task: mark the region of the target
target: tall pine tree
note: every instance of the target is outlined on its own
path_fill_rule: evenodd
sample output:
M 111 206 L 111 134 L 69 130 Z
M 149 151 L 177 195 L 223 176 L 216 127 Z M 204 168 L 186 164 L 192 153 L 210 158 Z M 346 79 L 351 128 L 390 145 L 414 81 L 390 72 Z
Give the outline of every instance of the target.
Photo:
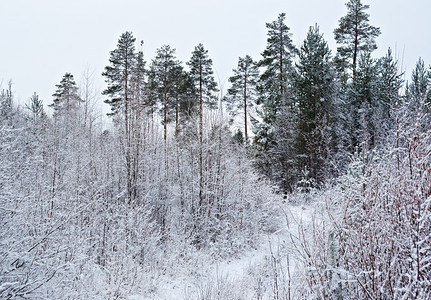
M 367 150 L 375 146 L 375 128 L 372 119 L 373 108 L 379 100 L 376 97 L 377 75 L 377 69 L 375 60 L 371 58 L 370 52 L 362 52 L 359 58 L 355 81 L 350 87 L 348 95 L 350 101 L 351 125 L 351 142 L 350 146 L 352 151 L 356 151 L 357 147 L 362 143 L 366 143 L 362 146 Z
M 297 108 L 297 116 L 295 146 L 297 165 L 298 170 L 307 170 L 306 174 L 313 180 L 320 182 L 324 179 L 325 163 L 328 159 L 330 154 L 331 140 L 331 113 L 334 91 L 335 87 L 334 82 L 335 75 L 332 65 L 331 51 L 319 30 L 319 26 L 311 27 L 310 28 L 306 38 L 301 47 L 293 81 L 293 90 L 295 97 L 295 101 Z
M 393 58 L 391 49 L 389 48 L 386 56 L 383 57 L 378 60 L 376 66 L 378 75 L 375 87 L 375 93 L 377 101 L 373 105 L 373 121 L 375 129 L 376 142 L 376 146 L 383 145 L 386 141 L 387 133 L 398 122 L 396 114 L 401 105 L 400 100 L 400 90 L 403 84 L 402 75 L 398 73 L 397 61 Z
M 175 49 L 172 49 L 169 45 L 165 45 L 156 50 L 156 57 L 154 58 L 150 67 L 149 81 L 149 85 L 156 95 L 162 105 L 164 132 L 164 138 L 165 144 L 167 137 L 167 128 L 169 107 L 173 104 L 175 97 L 175 91 L 176 75 L 175 71 L 179 63 L 175 56 Z
M 335 40 L 340 45 L 337 49 L 337 60 L 344 69 L 346 68 L 351 69 L 353 78 L 355 77 L 357 62 L 361 51 L 366 51 L 371 52 L 378 48 L 375 42 L 375 38 L 379 36 L 381 32 L 380 29 L 369 24 L 369 14 L 365 12 L 369 7 L 369 5 L 363 5 L 360 0 L 351 0 L 346 4 L 348 13 L 339 20 L 339 27 L 334 30 Z
M 131 203 L 136 197 L 136 186 L 137 174 L 135 174 L 135 168 L 134 163 L 138 163 L 135 158 L 139 150 L 135 142 L 136 134 L 140 134 L 136 127 L 140 124 L 135 121 L 138 106 L 135 103 L 135 95 L 133 79 L 136 74 L 137 59 L 137 55 L 135 51 L 135 39 L 131 32 L 125 32 L 120 37 L 118 41 L 117 48 L 110 53 L 109 65 L 105 67 L 105 71 L 102 73 L 108 86 L 101 94 L 108 96 L 105 102 L 111 106 L 111 113 L 107 114 L 114 117 L 114 123 L 120 131 L 121 145 L 123 145 L 123 152 L 125 157 L 127 178 L 127 189 L 128 203 Z
M 350 0 L 346 5 L 348 13 L 339 20 L 339 25 L 334 31 L 335 39 L 338 45 L 335 61 L 339 72 L 339 78 L 341 86 L 339 95 L 342 105 L 343 115 L 338 119 L 344 121 L 338 125 L 342 129 L 340 140 L 343 141 L 343 151 L 352 154 L 357 150 L 360 143 L 367 141 L 368 146 L 374 145 L 372 127 L 369 116 L 371 100 L 371 88 L 370 84 L 375 84 L 370 82 L 373 71 L 371 65 L 375 63 L 368 59 L 370 53 L 377 48 L 375 40 L 381 33 L 379 28 L 370 25 L 369 20 L 369 14 L 365 11 L 369 9 L 369 5 L 362 4 L 360 0 Z M 357 76 L 358 63 L 361 63 L 361 74 Z
M 276 21 L 266 24 L 268 31 L 267 46 L 262 55 L 262 59 L 259 63 L 259 67 L 263 68 L 263 72 L 259 79 L 259 93 L 258 104 L 262 105 L 260 112 L 262 122 L 258 123 L 256 133 L 255 142 L 261 150 L 266 151 L 271 147 L 274 142 L 274 138 L 272 135 L 274 123 L 280 108 L 287 105 L 289 77 L 293 70 L 292 61 L 297 51 L 291 40 L 290 28 L 285 23 L 286 13 L 281 13 Z
M 203 189 L 204 184 L 203 171 L 203 111 L 204 105 L 210 108 L 214 108 L 217 102 L 217 98 L 215 94 L 219 90 L 213 76 L 212 61 L 208 56 L 208 50 L 206 50 L 202 44 L 199 44 L 194 50 L 190 59 L 187 63 L 190 69 L 190 78 L 196 92 L 195 98 L 199 104 L 199 182 L 199 208 L 201 208 L 204 202 L 205 195 Z
M 277 181 L 288 181 L 291 176 L 287 174 L 291 168 L 292 140 L 293 125 L 292 96 L 289 92 L 291 85 L 291 78 L 293 71 L 293 58 L 296 54 L 297 50 L 293 44 L 291 38 L 290 29 L 285 23 L 286 14 L 281 13 L 276 21 L 266 24 L 268 31 L 267 45 L 262 54 L 262 59 L 258 65 L 263 69 L 258 84 L 258 93 L 259 91 L 258 103 L 260 107 L 257 111 L 260 118 L 252 119 L 255 131 L 254 144 L 257 151 L 257 163 L 261 170 L 271 178 Z
M 245 143 L 248 144 L 248 107 L 252 107 L 256 101 L 257 93 L 256 88 L 259 75 L 259 71 L 258 66 L 248 54 L 243 58 L 239 58 L 237 69 L 233 69 L 234 75 L 229 78 L 231 85 L 227 92 L 227 96 L 225 98 L 230 113 L 234 116 L 239 113 L 237 112 L 242 109 L 244 116 L 244 133 Z
M 78 88 L 75 82 L 74 77 L 71 73 L 65 73 L 65 74 L 58 85 L 56 85 L 57 88 L 55 93 L 53 95 L 54 99 L 52 104 L 48 105 L 49 107 L 53 108 L 54 112 L 54 117 L 57 117 L 61 115 L 66 115 L 75 114 L 79 107 L 80 102 L 82 102 L 78 93 Z
M 196 95 L 196 91 L 189 73 L 185 71 L 182 65 L 178 64 L 172 71 L 173 81 L 173 94 L 174 100 L 171 115 L 174 114 L 175 118 L 175 135 L 177 139 L 180 132 L 181 127 L 183 126 L 195 115 L 197 106 L 194 100 L 194 95 Z

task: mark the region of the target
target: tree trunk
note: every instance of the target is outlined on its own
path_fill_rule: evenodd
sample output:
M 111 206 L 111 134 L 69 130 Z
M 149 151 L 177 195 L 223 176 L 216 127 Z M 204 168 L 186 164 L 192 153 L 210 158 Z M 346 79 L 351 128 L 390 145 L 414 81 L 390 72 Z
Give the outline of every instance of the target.
M 355 27 L 355 36 L 354 45 L 353 62 L 352 68 L 353 74 L 353 80 L 355 80 L 356 70 L 356 64 L 358 48 L 358 24 L 356 24 Z
M 204 199 L 203 192 L 203 148 L 202 150 L 203 144 L 203 86 L 202 69 L 202 65 L 200 65 L 200 69 L 199 70 L 200 74 L 199 89 L 199 208 L 200 210 L 203 204 L 203 197 Z
M 244 117 L 244 129 L 245 141 L 245 145 L 249 144 L 248 143 L 248 139 L 247 122 L 247 75 L 245 75 L 244 80 Z

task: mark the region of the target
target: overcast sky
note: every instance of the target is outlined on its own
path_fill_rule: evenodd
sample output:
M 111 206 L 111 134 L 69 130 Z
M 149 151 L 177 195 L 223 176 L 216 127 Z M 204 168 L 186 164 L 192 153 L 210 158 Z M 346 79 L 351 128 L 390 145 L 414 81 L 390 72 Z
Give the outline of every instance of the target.
M 102 90 L 105 86 L 101 73 L 108 63 L 109 52 L 115 49 L 119 36 L 126 31 L 132 31 L 137 41 L 144 40 L 143 52 L 147 61 L 153 58 L 155 50 L 166 43 L 177 49 L 177 57 L 184 62 L 188 60 L 194 47 L 199 43 L 203 43 L 213 61 L 218 82 L 226 83 L 232 69 L 236 67 L 238 57 L 248 54 L 258 60 L 266 44 L 266 31 L 265 23 L 275 21 L 280 12 L 286 12 L 286 23 L 290 27 L 294 43 L 299 46 L 305 38 L 309 27 L 317 23 L 334 53 L 336 49 L 333 34 L 340 18 L 346 14 L 345 0 L 144 0 L 0 0 L 0 81 L 4 89 L 11 78 L 17 101 L 26 102 L 35 91 L 46 105 L 52 103 L 52 95 L 65 72 L 72 72 L 77 82 L 86 69 L 94 71 L 96 85 Z M 408 73 L 405 77 L 410 78 L 410 72 L 420 55 L 427 65 L 431 64 L 431 41 L 428 24 L 431 8 L 431 0 L 363 0 L 364 4 L 369 4 L 370 23 L 381 28 L 382 34 L 377 40 L 378 48 L 372 56 L 381 57 L 391 47 Z

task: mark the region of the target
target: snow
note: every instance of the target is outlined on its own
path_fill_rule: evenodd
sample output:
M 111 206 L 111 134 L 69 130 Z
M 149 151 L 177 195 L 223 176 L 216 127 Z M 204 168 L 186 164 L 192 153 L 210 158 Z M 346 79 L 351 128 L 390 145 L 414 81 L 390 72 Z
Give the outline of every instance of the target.
M 212 261 L 209 257 L 208 264 L 203 264 L 191 275 L 189 269 L 184 269 L 173 278 L 167 275 L 158 279 L 157 290 L 149 295 L 136 294 L 128 296 L 129 300 L 195 299 L 204 299 L 199 297 L 206 291 L 222 286 L 227 286 L 229 287 L 240 286 L 244 289 L 241 292 L 244 299 L 249 299 L 253 293 L 251 285 L 247 285 L 250 275 L 254 270 L 264 268 L 276 250 L 282 245 L 288 245 L 291 241 L 291 236 L 297 235 L 299 226 L 306 226 L 312 221 L 315 208 L 313 205 L 291 205 L 287 204 L 284 208 L 286 214 L 279 219 L 286 218 L 289 224 L 280 222 L 280 226 L 278 230 L 270 234 L 262 236 L 257 248 L 241 253 L 240 257 L 221 261 Z M 283 254 L 288 255 L 290 262 L 290 271 L 293 275 L 295 268 L 300 262 L 293 247 L 287 247 L 289 251 Z

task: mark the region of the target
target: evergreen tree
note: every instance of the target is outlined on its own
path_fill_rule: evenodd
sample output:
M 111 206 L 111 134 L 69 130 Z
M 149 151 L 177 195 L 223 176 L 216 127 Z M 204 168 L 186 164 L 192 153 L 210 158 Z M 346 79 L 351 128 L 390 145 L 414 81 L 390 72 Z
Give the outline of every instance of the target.
M 252 119 L 255 131 L 254 144 L 257 151 L 257 164 L 262 171 L 270 178 L 277 181 L 287 183 L 282 185 L 286 187 L 293 176 L 290 172 L 292 167 L 293 142 L 294 106 L 292 102 L 292 95 L 287 91 L 291 86 L 291 78 L 293 71 L 292 61 L 297 52 L 297 50 L 293 44 L 291 38 L 290 30 L 285 23 L 285 14 L 281 13 L 276 21 L 266 24 L 268 31 L 267 46 L 262 55 L 262 59 L 259 63 L 259 67 L 263 68 L 258 84 L 259 97 L 257 103 L 261 105 L 257 111 L 260 120 Z
M 174 99 L 173 106 L 173 110 L 171 106 L 171 112 L 168 116 L 168 121 L 173 118 L 169 116 L 174 114 L 175 118 L 175 134 L 177 139 L 180 132 L 180 126 L 185 125 L 196 112 L 196 101 L 194 101 L 194 95 L 196 94 L 196 90 L 194 86 L 191 78 L 188 72 L 185 71 L 183 67 L 179 63 L 172 69 L 173 89 L 174 93 L 173 94 Z
M 310 177 L 320 183 L 324 178 L 324 163 L 328 158 L 330 153 L 331 137 L 331 115 L 332 101 L 334 93 L 334 79 L 335 75 L 332 66 L 331 52 L 323 36 L 319 31 L 318 25 L 311 27 L 304 42 L 301 47 L 299 54 L 299 60 L 296 66 L 296 72 L 293 81 L 293 89 L 295 96 L 295 101 L 297 108 L 297 115 L 295 150 L 297 156 L 298 170 L 307 170 Z
M 426 103 L 431 103 L 431 94 L 428 89 L 430 88 L 431 82 L 431 68 L 426 68 L 423 59 L 420 57 L 415 66 L 415 68 L 412 72 L 411 79 L 411 83 L 407 86 L 406 96 L 411 106 L 411 110 L 414 111 L 420 106 L 421 101 L 424 101 Z
M 255 103 L 257 94 L 256 89 L 259 73 L 258 66 L 248 54 L 243 58 L 239 58 L 237 69 L 233 69 L 234 75 L 229 78 L 231 85 L 227 92 L 227 96 L 225 98 L 230 113 L 234 116 L 242 109 L 244 114 L 244 135 L 245 143 L 248 143 L 248 107 L 251 107 Z
M 114 115 L 123 114 L 124 123 L 127 124 L 130 113 L 131 83 L 131 78 L 133 74 L 133 70 L 136 64 L 135 41 L 136 41 L 131 32 L 124 32 L 118 41 L 117 48 L 110 53 L 109 65 L 105 67 L 105 71 L 101 74 L 106 78 L 105 80 L 108 86 L 101 94 L 106 95 L 109 97 L 104 101 L 111 106 L 111 112 L 107 115 Z M 126 131 L 128 126 L 126 125 Z
M 297 50 L 293 44 L 291 38 L 290 29 L 285 23 L 286 13 L 281 13 L 276 21 L 266 24 L 268 31 L 267 46 L 262 55 L 262 59 L 259 63 L 259 67 L 263 68 L 263 72 L 259 79 L 259 84 L 258 88 L 259 92 L 258 104 L 263 105 L 259 113 L 263 121 L 259 123 L 255 122 L 257 126 L 256 131 L 255 142 L 260 150 L 266 151 L 274 144 L 273 128 L 277 115 L 281 107 L 287 105 L 287 100 L 288 96 L 287 91 L 289 84 L 289 75 L 293 72 L 292 59 L 297 52 Z
M 175 74 L 175 69 L 179 64 L 179 63 L 175 56 L 175 49 L 172 49 L 169 45 L 165 45 L 156 50 L 156 57 L 154 58 L 150 67 L 149 81 L 149 85 L 159 100 L 162 105 L 164 132 L 164 140 L 166 143 L 167 135 L 167 128 L 169 107 L 171 106 L 175 98 Z
M 134 44 L 136 40 L 133 36 L 131 32 L 125 32 L 120 37 L 118 41 L 117 48 L 110 53 L 109 65 L 105 67 L 105 71 L 102 73 L 108 86 L 101 94 L 109 96 L 104 102 L 111 106 L 111 113 L 107 114 L 114 117 L 114 123 L 120 131 L 122 142 L 126 165 L 128 203 L 135 199 L 137 190 L 136 187 L 138 174 L 135 174 L 136 166 L 133 164 L 138 163 L 136 157 L 139 152 L 139 144 L 135 143 L 137 134 L 140 134 L 139 128 L 141 120 L 137 120 L 137 115 L 140 111 L 140 105 L 136 105 L 134 78 L 136 78 L 137 62 L 137 57 Z
M 430 112 L 431 110 L 431 67 L 426 68 L 423 59 L 420 57 L 416 64 L 415 68 L 412 72 L 411 79 L 411 83 L 407 83 L 405 98 L 407 102 L 409 117 L 413 122 L 417 120 L 417 115 L 424 115 L 421 121 L 421 126 L 423 130 L 429 130 L 430 126 L 429 124 L 431 120 Z
M 143 56 L 143 51 L 138 51 L 136 58 L 136 62 L 131 78 L 132 83 L 131 87 L 135 101 L 134 102 L 134 109 L 139 109 L 140 111 L 149 106 L 152 106 L 148 98 L 147 86 L 148 86 L 147 80 L 147 76 L 146 63 Z
M 196 91 L 196 97 L 198 101 L 199 105 L 199 128 L 200 136 L 202 139 L 203 131 L 203 109 L 204 105 L 210 108 L 214 108 L 217 102 L 217 98 L 215 95 L 218 91 L 217 85 L 214 79 L 213 75 L 212 64 L 212 60 L 208 56 L 208 50 L 205 50 L 203 44 L 198 44 L 192 53 L 192 57 L 186 64 L 191 68 L 189 73 L 193 84 Z
M 351 150 L 356 152 L 356 148 L 362 143 L 365 142 L 366 150 L 375 146 L 375 128 L 372 119 L 373 108 L 374 108 L 379 100 L 376 98 L 377 76 L 377 69 L 375 60 L 372 59 L 370 52 L 363 52 L 360 57 L 356 76 L 354 83 L 350 87 L 349 92 L 351 120 Z
M 60 82 L 60 84 L 56 85 L 57 89 L 53 95 L 54 99 L 52 104 L 47 106 L 54 108 L 54 118 L 62 115 L 70 116 L 71 115 L 75 116 L 80 104 L 82 101 L 80 97 L 78 92 L 78 88 L 74 80 L 74 76 L 70 73 L 65 73 L 65 74 Z
M 137 197 L 138 189 L 138 177 L 143 175 L 144 171 L 140 172 L 140 168 L 142 164 L 140 161 L 142 148 L 145 141 L 145 135 L 144 116 L 145 112 L 151 104 L 148 100 L 147 89 L 147 82 L 146 80 L 147 76 L 146 63 L 143 56 L 143 52 L 139 51 L 136 56 L 136 63 L 133 69 L 131 80 L 131 90 L 133 96 L 131 100 L 130 131 L 131 129 L 130 135 L 131 137 L 130 146 L 132 150 L 131 161 L 131 169 L 132 195 L 134 199 Z M 141 40 L 141 47 L 143 43 Z
M 204 104 L 212 109 L 216 103 L 216 99 L 215 93 L 218 91 L 216 83 L 213 76 L 212 61 L 208 56 L 208 51 L 204 49 L 204 45 L 198 44 L 192 53 L 192 58 L 186 63 L 190 68 L 190 75 L 191 81 L 195 89 L 196 93 L 195 97 L 197 98 L 199 105 L 199 179 L 199 206 L 201 209 L 205 197 L 203 193 L 203 152 L 203 110 Z
M 373 122 L 376 129 L 376 145 L 385 143 L 386 134 L 396 122 L 397 124 L 396 115 L 396 111 L 401 107 L 399 92 L 403 84 L 402 75 L 404 74 L 398 74 L 397 61 L 394 60 L 391 49 L 389 48 L 386 56 L 385 56 L 378 60 L 376 66 L 378 74 L 377 83 L 375 87 L 376 101 L 373 105 Z
M 12 81 L 11 79 L 8 83 L 8 88 L 6 89 L 2 89 L 2 90 L 0 94 L 0 119 L 2 125 L 5 121 L 8 125 L 12 125 L 12 106 L 13 98 L 12 85 Z
M 30 99 L 30 100 L 28 104 L 26 102 L 25 106 L 30 112 L 31 113 L 31 117 L 33 120 L 33 122 L 37 122 L 40 119 L 45 119 L 46 115 L 43 106 L 43 102 L 35 92 Z
M 348 68 L 352 70 L 354 79 L 355 77 L 357 62 L 360 51 L 366 51 L 371 52 L 378 48 L 375 42 L 375 38 L 381 34 L 380 29 L 369 24 L 369 15 L 365 12 L 369 7 L 369 5 L 363 5 L 360 0 L 351 0 L 346 4 L 348 13 L 339 20 L 339 27 L 334 30 L 335 38 L 336 42 L 341 45 L 337 49 L 337 59 L 342 69 Z

